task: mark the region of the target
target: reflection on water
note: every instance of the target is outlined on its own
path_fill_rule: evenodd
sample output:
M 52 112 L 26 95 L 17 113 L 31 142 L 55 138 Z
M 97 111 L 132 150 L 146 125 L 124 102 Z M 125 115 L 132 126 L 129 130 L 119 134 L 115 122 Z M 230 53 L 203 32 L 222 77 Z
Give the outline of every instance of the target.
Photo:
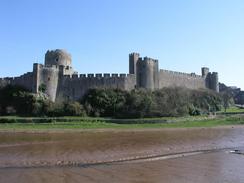
M 239 147 L 243 146 L 244 128 L 213 128 L 211 129 L 203 128 L 201 129 L 174 129 L 126 131 L 119 131 L 59 133 L 0 133 L 0 182 L 16 182 L 20 183 L 31 182 L 133 182 L 233 182 L 244 182 L 244 177 L 242 166 L 244 162 L 244 157 L 239 155 L 228 153 L 224 151 L 192 154 L 184 157 L 182 156 L 169 159 L 159 159 L 156 161 L 144 161 L 108 164 L 104 164 L 93 166 L 73 166 L 75 165 L 90 164 L 100 162 L 115 161 L 123 159 L 171 154 L 183 152 L 196 151 L 210 149 L 219 149 L 229 147 Z

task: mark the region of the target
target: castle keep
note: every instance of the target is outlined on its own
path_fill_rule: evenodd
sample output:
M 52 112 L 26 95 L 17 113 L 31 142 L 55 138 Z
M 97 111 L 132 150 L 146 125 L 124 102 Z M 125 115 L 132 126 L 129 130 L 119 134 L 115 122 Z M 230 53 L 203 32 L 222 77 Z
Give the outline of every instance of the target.
M 33 66 L 33 71 L 25 74 L 19 77 L 9 78 L 0 78 L 0 86 L 4 86 L 8 84 L 22 86 L 37 94 L 43 85 L 46 93 L 52 101 L 63 100 L 79 100 L 90 88 L 110 88 L 126 90 L 131 90 L 137 88 L 143 88 L 153 90 L 165 87 L 185 87 L 191 89 L 207 88 L 219 92 L 218 73 L 215 72 L 211 73 L 208 68 L 202 68 L 202 75 L 197 75 L 194 73 L 189 74 L 159 69 L 158 64 L 158 60 L 146 57 L 142 58 L 138 53 L 133 53 L 129 55 L 129 74 L 79 74 L 73 69 L 71 55 L 63 50 L 58 49 L 51 51 L 47 51 L 45 58 L 45 65 L 35 63 Z

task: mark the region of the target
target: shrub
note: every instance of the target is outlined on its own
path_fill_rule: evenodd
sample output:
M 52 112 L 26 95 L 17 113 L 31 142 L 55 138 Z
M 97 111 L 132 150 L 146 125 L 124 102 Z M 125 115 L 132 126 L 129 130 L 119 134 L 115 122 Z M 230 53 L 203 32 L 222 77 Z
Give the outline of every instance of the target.
M 69 101 L 64 103 L 59 101 L 55 103 L 47 99 L 47 97 L 43 95 L 33 94 L 22 88 L 15 86 L 8 86 L 0 89 L 0 111 L 1 115 L 10 115 L 14 114 L 28 116 L 50 116 L 54 117 L 59 116 L 84 116 L 86 115 L 98 117 L 100 116 L 105 117 L 130 118 L 156 117 L 171 116 L 198 115 L 211 112 L 215 112 L 221 109 L 222 99 L 219 94 L 209 90 L 191 90 L 183 88 L 165 88 L 153 91 L 140 89 L 129 91 L 124 91 L 116 89 L 92 89 L 87 92 L 82 99 L 81 103 Z
M 115 115 L 117 111 L 121 110 L 121 107 L 123 107 L 126 99 L 125 100 L 126 94 L 127 92 L 119 90 L 113 89 L 91 89 L 86 93 L 81 102 L 84 106 L 88 115 L 99 117 L 97 116 L 113 116 Z
M 65 103 L 64 106 L 64 114 L 67 116 L 86 116 L 86 115 L 85 111 L 83 107 L 80 103 L 76 102 L 67 102 L 69 103 Z
M 174 116 L 195 115 L 199 115 L 203 113 L 214 112 L 220 110 L 221 106 L 221 99 L 220 95 L 214 92 L 207 90 L 191 90 L 183 88 L 176 88 L 164 88 L 159 90 L 153 91 L 146 90 L 142 89 L 134 90 L 127 92 L 119 90 L 109 89 L 93 89 L 89 91 L 83 98 L 82 103 L 85 107 L 87 114 L 93 116 L 105 116 L 123 118 L 162 117 L 165 116 Z

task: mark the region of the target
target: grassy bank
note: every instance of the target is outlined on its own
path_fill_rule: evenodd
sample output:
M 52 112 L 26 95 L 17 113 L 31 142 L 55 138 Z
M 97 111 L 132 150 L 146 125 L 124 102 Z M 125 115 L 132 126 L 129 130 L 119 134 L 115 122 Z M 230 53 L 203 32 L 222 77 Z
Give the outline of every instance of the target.
M 94 118 L 69 118 L 67 117 L 62 119 L 73 119 L 70 121 L 61 121 L 61 119 L 54 122 L 43 123 L 35 123 L 31 122 L 25 123 L 0 123 L 0 130 L 56 130 L 75 129 L 73 130 L 80 129 L 114 129 L 147 128 L 179 128 L 202 127 L 211 127 L 227 125 L 240 125 L 244 124 L 244 115 L 234 115 L 232 116 L 200 117 L 193 117 L 171 118 L 165 118 L 145 119 L 134 119 L 131 123 L 133 124 L 128 124 L 128 121 L 125 123 L 117 121 L 113 121 L 112 119 Z M 22 119 L 24 118 L 10 117 L 16 119 Z M 0 119 L 4 118 L 8 119 L 10 118 L 2 117 Z M 143 123 L 139 121 L 143 120 Z
M 64 117 L 28 117 L 8 116 L 4 116 L 0 117 L 0 123 L 52 123 L 65 122 L 69 122 L 68 124 L 81 122 L 79 123 L 92 123 L 103 122 L 107 123 L 124 124 L 135 124 L 156 123 L 167 123 L 185 121 L 195 121 L 211 119 L 214 117 L 210 116 L 205 115 L 207 116 L 196 116 L 176 117 L 171 117 L 151 118 L 147 118 L 127 119 L 122 119 L 104 118 L 84 117 L 72 117 L 74 116 L 68 117 L 70 116 Z
M 233 106 L 228 108 L 227 107 L 226 113 L 232 114 L 233 113 L 241 113 L 239 114 L 243 113 L 244 115 L 244 109 L 242 108 L 237 107 Z M 221 109 L 220 113 L 225 113 L 225 111 L 223 107 L 222 110 Z

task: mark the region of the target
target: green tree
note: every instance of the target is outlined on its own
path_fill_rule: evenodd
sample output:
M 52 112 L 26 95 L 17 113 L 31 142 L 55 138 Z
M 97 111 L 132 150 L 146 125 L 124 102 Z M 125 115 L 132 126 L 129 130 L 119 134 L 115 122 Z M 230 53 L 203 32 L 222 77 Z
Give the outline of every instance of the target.
M 39 85 L 38 90 L 40 92 L 45 93 L 46 89 L 46 85 L 43 83 Z
M 80 103 L 76 102 L 67 102 L 69 103 L 65 103 L 64 106 L 64 114 L 67 116 L 83 116 L 87 115 L 85 113 L 85 111 L 83 107 Z
M 231 107 L 230 106 L 231 100 L 232 99 L 232 95 L 231 94 L 227 92 L 223 92 L 222 94 L 223 104 L 225 111 L 226 114 L 227 108 Z

